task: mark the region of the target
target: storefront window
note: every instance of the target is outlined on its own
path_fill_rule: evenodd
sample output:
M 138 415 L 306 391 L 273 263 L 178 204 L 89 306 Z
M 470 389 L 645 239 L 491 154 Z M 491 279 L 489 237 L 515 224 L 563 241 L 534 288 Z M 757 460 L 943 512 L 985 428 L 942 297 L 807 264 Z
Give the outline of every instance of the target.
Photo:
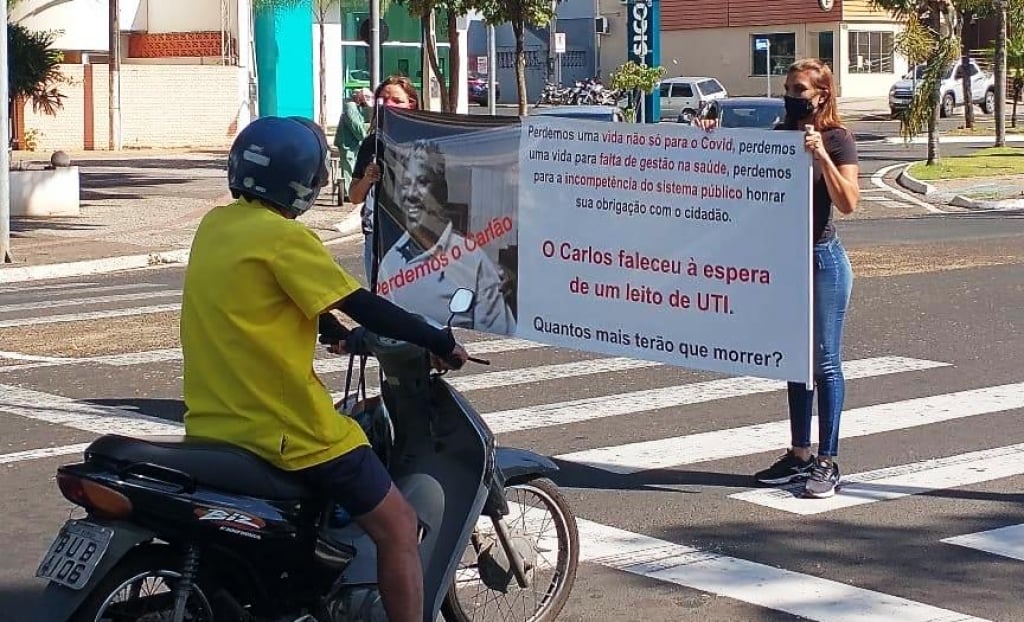
M 750 40 L 750 46 L 752 57 L 751 76 L 767 76 L 770 62 L 771 75 L 784 75 L 789 67 L 795 60 L 796 37 L 794 33 L 773 33 L 771 34 L 752 34 Z M 769 43 L 769 50 L 757 50 L 755 42 L 759 39 L 767 39 Z
M 831 31 L 823 31 L 825 32 L 814 33 L 814 37 L 811 55 L 818 58 L 831 69 L 834 71 L 834 33 Z
M 392 2 L 390 7 L 383 17 L 381 63 L 381 77 L 400 75 L 408 77 L 417 89 L 421 89 L 423 73 L 422 68 L 421 25 L 420 20 L 410 16 L 404 6 Z M 368 29 L 369 8 L 368 0 L 356 10 L 346 10 L 343 16 L 342 33 L 342 63 L 344 96 L 348 97 L 354 89 L 370 87 L 369 45 L 361 39 Z M 438 31 L 438 61 L 440 73 L 446 75 L 449 65 L 449 49 L 444 29 L 445 15 L 440 12 L 437 17 Z
M 849 72 L 856 73 L 889 74 L 893 73 L 894 47 L 893 32 L 849 31 Z

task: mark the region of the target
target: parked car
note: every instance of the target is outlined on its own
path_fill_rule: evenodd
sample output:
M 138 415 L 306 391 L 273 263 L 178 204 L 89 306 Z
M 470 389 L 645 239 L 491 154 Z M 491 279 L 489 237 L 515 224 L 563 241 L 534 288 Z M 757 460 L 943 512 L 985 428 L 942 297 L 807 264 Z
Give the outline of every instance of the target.
M 552 116 L 612 122 L 624 122 L 625 119 L 621 109 L 616 106 L 596 105 L 568 105 L 532 109 L 530 116 Z
M 676 120 L 681 113 L 696 114 L 702 106 L 714 100 L 723 98 L 728 96 L 727 90 L 716 78 L 706 77 L 675 77 L 662 80 L 659 85 L 660 103 L 660 120 Z
M 944 117 L 951 116 L 955 108 L 964 105 L 962 78 L 962 65 L 959 59 L 948 67 L 944 73 L 940 86 L 940 114 Z M 925 65 L 918 65 L 915 69 L 908 73 L 900 80 L 893 84 L 889 92 L 890 113 L 893 118 L 898 118 L 902 112 L 909 108 L 912 99 L 924 76 Z M 983 71 L 975 60 L 971 59 L 969 67 L 972 96 L 972 103 L 980 105 L 984 113 L 991 114 L 995 107 L 995 81 L 993 76 Z
M 468 76 L 467 87 L 468 97 L 468 101 L 482 106 L 486 106 L 489 100 L 488 87 L 488 75 L 470 72 Z M 495 90 L 496 102 L 500 95 L 500 84 L 496 79 L 495 84 Z
M 710 119 L 718 119 L 718 127 L 736 128 L 772 129 L 785 118 L 785 107 L 784 102 L 781 98 L 759 97 L 727 97 L 711 101 L 696 115 L 681 113 L 677 119 L 679 123 L 691 123 L 695 116 Z

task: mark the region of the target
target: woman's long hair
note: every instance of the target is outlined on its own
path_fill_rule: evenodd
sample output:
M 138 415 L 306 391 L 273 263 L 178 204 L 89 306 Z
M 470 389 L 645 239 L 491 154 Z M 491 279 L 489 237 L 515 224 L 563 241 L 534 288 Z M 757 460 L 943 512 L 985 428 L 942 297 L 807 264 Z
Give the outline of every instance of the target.
M 790 65 L 787 71 L 787 76 L 799 73 L 808 73 L 811 84 L 822 94 L 822 100 L 813 116 L 813 123 L 817 131 L 844 127 L 838 114 L 837 91 L 834 76 L 829 66 L 818 58 L 800 59 Z M 784 129 L 796 130 L 800 119 L 791 119 L 787 117 L 783 123 Z
M 373 95 L 373 99 L 370 103 L 372 108 L 372 112 L 369 124 L 371 133 L 376 129 L 376 117 L 378 102 L 387 86 L 398 86 L 405 92 L 414 109 L 419 109 L 418 93 L 411 82 L 407 77 L 398 75 L 392 75 L 381 82 L 375 90 Z

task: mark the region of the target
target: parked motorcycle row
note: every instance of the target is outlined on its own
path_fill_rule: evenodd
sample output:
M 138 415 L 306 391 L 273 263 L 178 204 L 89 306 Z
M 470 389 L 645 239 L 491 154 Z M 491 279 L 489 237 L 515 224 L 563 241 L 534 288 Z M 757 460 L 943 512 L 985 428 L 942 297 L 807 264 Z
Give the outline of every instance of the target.
M 626 96 L 616 90 L 606 88 L 598 78 L 590 78 L 585 81 L 577 81 L 571 86 L 563 86 L 550 82 L 546 84 L 537 102 L 537 106 L 544 105 L 617 105 Z
M 55 478 L 60 491 L 83 514 L 67 520 L 43 558 L 36 575 L 48 581 L 39 622 L 387 622 L 377 583 L 376 549 L 368 534 L 339 507 L 313 495 L 303 484 L 240 447 L 185 437 L 135 438 L 109 433 L 89 444 L 82 461 L 60 467 Z M 522 622 L 551 622 L 561 612 L 573 586 L 580 554 L 575 514 L 549 476 L 559 469 L 550 459 L 525 450 L 501 447 L 475 407 L 431 367 L 429 352 L 413 344 L 383 338 L 359 328 L 348 341 L 349 353 L 376 357 L 382 377 L 379 397 L 339 402 L 339 416 L 355 417 L 419 518 L 425 594 L 423 621 L 476 622 L 494 619 Z M 471 289 L 455 292 L 449 304 L 452 317 L 469 312 L 475 301 Z

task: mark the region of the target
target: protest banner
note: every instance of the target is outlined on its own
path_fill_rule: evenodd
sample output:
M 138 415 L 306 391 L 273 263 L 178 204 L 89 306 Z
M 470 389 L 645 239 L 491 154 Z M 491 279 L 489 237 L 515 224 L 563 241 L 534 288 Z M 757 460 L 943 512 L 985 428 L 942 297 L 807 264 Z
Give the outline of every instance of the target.
M 520 146 L 519 217 L 520 318 L 518 336 L 551 344 L 733 374 L 806 382 L 811 381 L 811 162 L 800 133 L 721 129 L 709 132 L 681 125 L 621 125 L 536 117 L 524 119 Z
M 376 252 L 379 267 L 377 293 L 403 307 L 442 324 L 448 319 L 448 299 L 457 288 L 468 287 L 476 292 L 477 300 L 472 315 L 455 317 L 453 325 L 502 335 L 513 335 L 516 331 L 517 190 L 520 129 L 518 117 L 475 117 L 385 108 L 382 126 L 382 161 L 384 173 L 378 194 L 378 224 L 382 241 Z
M 414 111 L 386 111 L 383 135 L 385 175 L 380 187 L 379 293 L 404 307 L 441 323 L 448 319 L 447 298 L 459 287 L 471 287 L 478 295 L 473 317 L 457 318 L 455 325 L 587 351 L 640 358 L 689 368 L 801 382 L 811 381 L 811 161 L 799 132 L 718 129 L 710 133 L 680 125 L 613 124 L 553 117 L 485 118 Z

